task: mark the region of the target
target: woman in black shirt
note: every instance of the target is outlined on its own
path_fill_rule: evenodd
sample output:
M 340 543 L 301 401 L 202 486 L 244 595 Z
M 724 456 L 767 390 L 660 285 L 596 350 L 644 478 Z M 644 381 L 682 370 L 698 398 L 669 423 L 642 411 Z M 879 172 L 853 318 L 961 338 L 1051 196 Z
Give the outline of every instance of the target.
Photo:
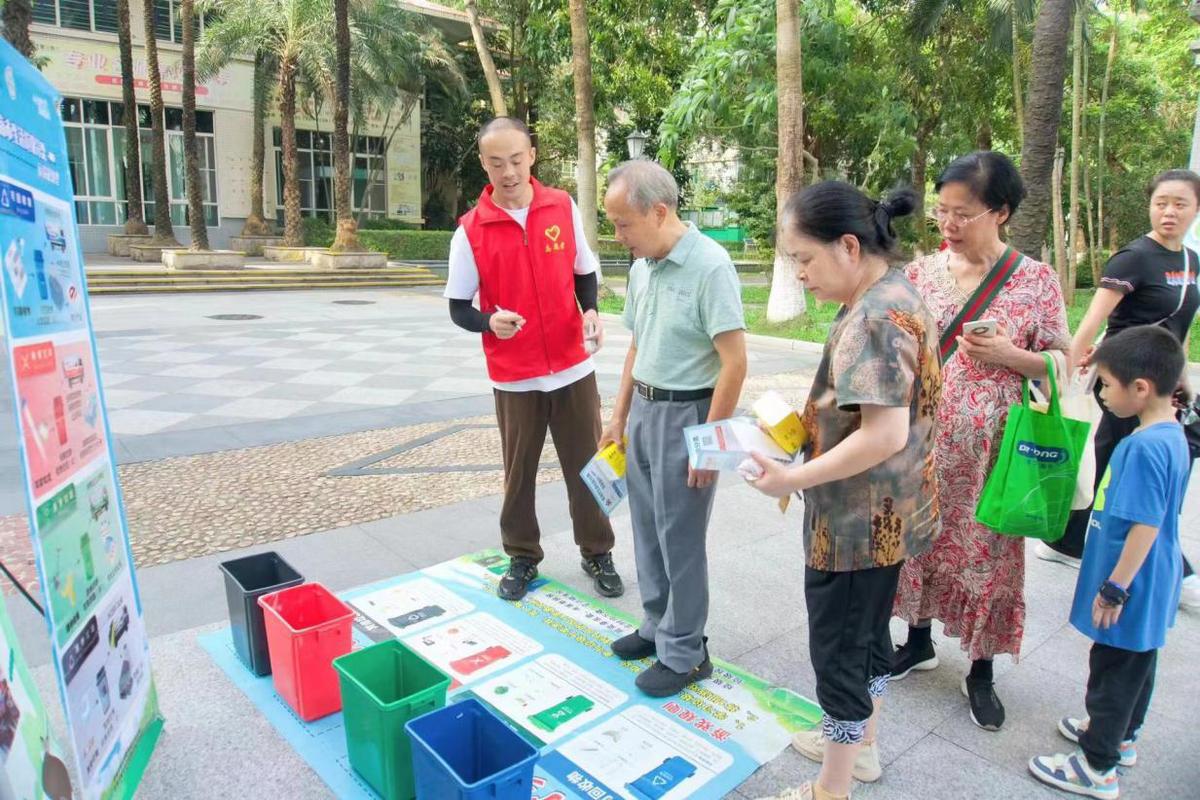
M 1107 337 L 1130 327 L 1142 325 L 1161 325 L 1177 337 L 1186 350 L 1191 323 L 1200 305 L 1200 291 L 1195 283 L 1200 257 L 1182 243 L 1200 208 L 1200 177 L 1188 170 L 1169 170 L 1158 175 L 1149 186 L 1151 232 L 1131 242 L 1111 257 L 1107 263 L 1097 291 L 1073 339 L 1070 363 L 1084 365 L 1103 322 L 1107 319 Z M 1091 513 L 1091 508 L 1073 512 L 1063 539 L 1049 545 L 1039 543 L 1036 549 L 1039 557 L 1078 566 Z M 1102 479 L 1115 446 L 1138 426 L 1137 417 L 1123 420 L 1104 410 L 1095 437 L 1097 487 Z M 1184 603 L 1200 605 L 1200 582 L 1185 559 Z

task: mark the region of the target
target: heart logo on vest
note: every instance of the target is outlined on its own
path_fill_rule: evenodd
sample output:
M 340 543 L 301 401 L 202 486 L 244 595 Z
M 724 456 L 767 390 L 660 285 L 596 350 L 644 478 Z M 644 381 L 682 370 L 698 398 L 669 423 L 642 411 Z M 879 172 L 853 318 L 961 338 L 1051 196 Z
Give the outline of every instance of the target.
M 561 231 L 558 225 L 554 225 L 545 229 L 545 236 L 552 242 L 557 243 L 561 233 Z

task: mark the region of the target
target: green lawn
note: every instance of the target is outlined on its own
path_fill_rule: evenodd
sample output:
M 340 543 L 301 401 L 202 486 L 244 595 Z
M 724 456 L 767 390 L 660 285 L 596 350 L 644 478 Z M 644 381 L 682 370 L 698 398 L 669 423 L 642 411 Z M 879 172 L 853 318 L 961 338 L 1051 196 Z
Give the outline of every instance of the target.
M 831 303 L 818 303 L 809 298 L 808 312 L 797 319 L 781 324 L 767 323 L 765 310 L 769 291 L 768 286 L 742 286 L 742 296 L 749 332 L 759 334 L 819 343 L 824 342 L 831 323 L 839 307 Z M 1073 331 L 1084 315 L 1094 290 L 1084 289 L 1075 293 L 1074 301 L 1068 309 L 1068 322 Z M 1190 343 L 1189 361 L 1200 362 L 1200 316 L 1193 325 Z M 624 297 L 613 296 L 600 300 L 600 311 L 620 314 L 624 305 Z

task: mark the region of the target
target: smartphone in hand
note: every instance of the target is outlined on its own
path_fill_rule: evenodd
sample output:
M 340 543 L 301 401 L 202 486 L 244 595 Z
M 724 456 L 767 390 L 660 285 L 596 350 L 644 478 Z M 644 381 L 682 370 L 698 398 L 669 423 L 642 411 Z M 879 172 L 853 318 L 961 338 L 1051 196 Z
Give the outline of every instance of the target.
M 998 322 L 994 319 L 979 319 L 965 324 L 964 329 L 965 334 L 981 337 L 991 337 L 995 335 L 997 331 Z

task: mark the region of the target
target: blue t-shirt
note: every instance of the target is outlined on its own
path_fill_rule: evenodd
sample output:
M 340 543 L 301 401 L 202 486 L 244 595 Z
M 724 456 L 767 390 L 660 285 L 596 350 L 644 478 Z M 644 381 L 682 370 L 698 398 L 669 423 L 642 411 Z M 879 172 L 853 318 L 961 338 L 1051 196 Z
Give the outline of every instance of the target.
M 1189 474 L 1190 460 L 1184 432 L 1178 423 L 1163 422 L 1132 434 L 1118 444 L 1097 493 L 1070 618 L 1072 625 L 1095 642 L 1139 653 L 1164 646 L 1168 628 L 1173 627 L 1181 591 L 1182 565 L 1178 523 Z M 1092 622 L 1092 604 L 1102 583 L 1109 578 L 1119 559 L 1132 525 L 1143 524 L 1159 530 L 1145 561 L 1128 588 L 1130 596 L 1116 625 L 1098 630 Z

